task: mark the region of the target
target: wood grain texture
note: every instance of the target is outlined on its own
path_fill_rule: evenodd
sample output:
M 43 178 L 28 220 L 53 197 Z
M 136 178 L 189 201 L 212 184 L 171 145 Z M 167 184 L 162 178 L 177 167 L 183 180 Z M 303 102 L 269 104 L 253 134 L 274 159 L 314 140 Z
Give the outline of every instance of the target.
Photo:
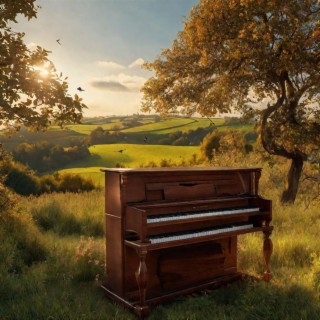
M 106 277 L 103 288 L 108 296 L 131 309 L 142 318 L 148 314 L 151 306 L 172 299 L 177 295 L 189 293 L 200 289 L 218 286 L 242 278 L 237 269 L 237 237 L 242 234 L 253 232 L 264 232 L 265 236 L 263 247 L 265 267 L 264 280 L 271 280 L 270 262 L 272 250 L 271 233 L 271 201 L 258 196 L 257 191 L 261 172 L 261 168 L 149 168 L 147 169 L 103 169 L 106 176 Z M 252 226 L 242 230 L 228 231 L 217 234 L 200 236 L 193 238 L 151 244 L 150 237 L 162 237 L 168 234 L 193 233 L 210 228 L 221 228 L 242 223 Z M 173 220 L 154 222 L 151 218 L 155 216 L 166 217 L 173 215 L 185 215 L 184 220 Z M 200 217 L 194 216 L 188 218 L 188 214 L 197 214 L 208 211 L 222 211 L 221 215 Z M 241 208 L 241 213 L 224 215 L 223 210 L 229 210 Z M 252 213 L 249 208 L 260 208 Z

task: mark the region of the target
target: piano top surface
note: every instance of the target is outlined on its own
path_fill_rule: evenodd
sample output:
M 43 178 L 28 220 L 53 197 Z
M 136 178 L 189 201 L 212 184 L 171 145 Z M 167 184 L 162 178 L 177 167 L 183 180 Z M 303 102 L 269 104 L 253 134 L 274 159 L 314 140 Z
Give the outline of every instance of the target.
M 224 171 L 235 172 L 240 171 L 244 172 L 249 171 L 261 171 L 261 167 L 249 167 L 251 168 L 245 167 L 162 167 L 160 168 L 101 168 L 100 171 L 105 172 L 111 172 L 126 173 L 130 174 L 135 173 L 144 173 L 165 172 L 176 173 L 187 172 L 191 173 L 194 172 L 207 172 Z

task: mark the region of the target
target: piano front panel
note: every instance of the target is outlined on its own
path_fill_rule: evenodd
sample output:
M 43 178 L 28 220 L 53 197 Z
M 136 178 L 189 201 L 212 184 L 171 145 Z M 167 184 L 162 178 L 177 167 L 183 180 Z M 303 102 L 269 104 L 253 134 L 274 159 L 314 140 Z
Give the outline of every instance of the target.
M 165 171 L 145 172 L 136 172 L 122 173 L 127 176 L 126 191 L 126 198 L 128 203 L 132 202 L 169 201 L 177 199 L 183 200 L 192 199 L 205 199 L 228 194 L 234 196 L 237 194 L 255 194 L 253 181 L 255 178 L 254 174 L 255 170 L 251 171 L 247 170 L 241 171 L 233 170 L 235 171 L 200 171 L 196 172 L 182 171 Z M 203 185 L 207 185 L 205 188 Z
M 250 194 L 250 176 L 246 173 L 239 174 L 235 173 L 229 173 L 223 176 L 218 174 L 205 176 L 201 177 L 197 176 L 186 176 L 184 181 L 183 177 L 179 177 L 179 181 L 169 182 L 166 178 L 166 182 L 146 182 L 146 201 L 162 201 L 160 200 L 168 201 L 181 200 L 204 199 L 210 199 L 221 196 L 227 195 Z
M 237 237 L 229 237 L 220 240 L 185 246 L 153 251 L 148 254 L 146 263 L 148 271 L 147 297 L 150 298 L 172 291 L 178 290 L 190 286 L 196 285 L 210 281 L 216 277 L 237 272 Z M 125 284 L 126 297 L 131 300 L 138 299 L 139 294 L 135 274 L 139 264 L 137 256 L 133 248 L 126 247 L 126 275 Z

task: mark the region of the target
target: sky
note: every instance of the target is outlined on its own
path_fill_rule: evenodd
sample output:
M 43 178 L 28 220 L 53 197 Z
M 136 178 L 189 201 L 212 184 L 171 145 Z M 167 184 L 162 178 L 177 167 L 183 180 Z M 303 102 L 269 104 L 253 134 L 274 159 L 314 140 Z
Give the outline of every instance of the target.
M 77 93 L 88 107 L 84 114 L 86 116 L 126 115 L 140 112 L 142 94 L 139 89 L 152 73 L 141 68 L 141 64 L 145 61 L 152 61 L 160 54 L 162 49 L 170 48 L 179 31 L 183 29 L 183 22 L 191 9 L 199 0 L 38 0 L 37 4 L 41 6 L 37 19 L 28 20 L 23 18 L 18 18 L 18 23 L 13 25 L 13 30 L 25 32 L 25 41 L 30 48 L 39 45 L 51 52 L 49 58 L 55 65 L 58 71 L 68 77 L 70 95 Z M 80 92 L 76 90 L 79 86 L 86 91 Z

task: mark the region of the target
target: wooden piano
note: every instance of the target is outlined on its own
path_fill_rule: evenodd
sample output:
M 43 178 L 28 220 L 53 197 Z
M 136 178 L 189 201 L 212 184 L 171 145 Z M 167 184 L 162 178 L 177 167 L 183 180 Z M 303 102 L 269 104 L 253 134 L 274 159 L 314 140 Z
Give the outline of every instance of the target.
M 231 282 L 241 278 L 241 273 L 237 271 L 237 236 L 241 234 L 262 231 L 264 235 L 263 251 L 265 269 L 263 278 L 267 281 L 271 278 L 269 262 L 272 251 L 272 243 L 270 237 L 273 228 L 270 224 L 272 216 L 271 201 L 258 196 L 258 184 L 261 173 L 261 168 L 146 168 L 142 169 L 100 169 L 105 172 L 106 200 L 106 278 L 102 287 L 108 296 L 133 310 L 140 316 L 147 316 L 150 306 L 171 299 L 176 296 Z

